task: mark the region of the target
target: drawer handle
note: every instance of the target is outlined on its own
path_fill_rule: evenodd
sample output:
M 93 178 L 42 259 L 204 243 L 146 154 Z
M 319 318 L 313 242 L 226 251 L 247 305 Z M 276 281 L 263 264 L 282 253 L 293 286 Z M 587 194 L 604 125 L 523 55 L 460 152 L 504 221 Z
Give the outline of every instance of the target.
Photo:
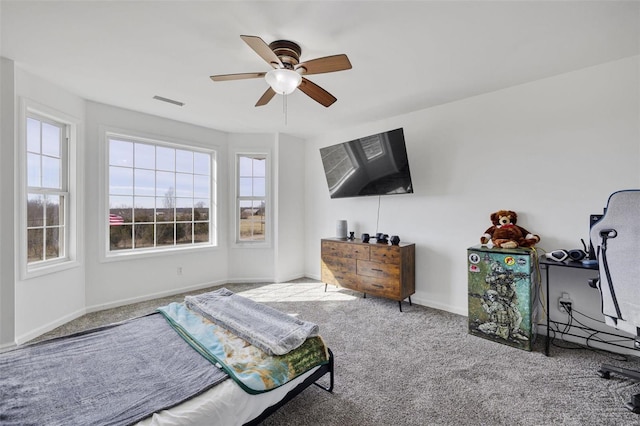
M 372 269 L 373 271 L 380 272 L 382 273 L 383 271 L 384 270 L 373 268 Z
M 378 288 L 382 288 L 381 289 L 385 287 L 382 285 L 377 284 L 373 284 L 371 285 Z

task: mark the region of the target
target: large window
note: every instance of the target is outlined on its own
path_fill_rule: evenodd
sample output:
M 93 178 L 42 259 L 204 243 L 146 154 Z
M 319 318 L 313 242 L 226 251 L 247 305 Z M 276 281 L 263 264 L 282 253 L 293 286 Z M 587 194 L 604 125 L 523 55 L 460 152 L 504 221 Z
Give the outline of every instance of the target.
M 236 211 L 237 217 L 236 223 L 238 224 L 236 234 L 237 242 L 266 242 L 266 234 L 267 202 L 267 154 L 237 154 L 237 207 Z
M 68 125 L 33 113 L 28 113 L 26 117 L 26 180 L 27 184 L 26 197 L 26 256 L 28 265 L 43 265 L 68 257 L 67 242 L 69 237 L 68 226 L 69 197 L 68 160 L 67 152 L 68 146 Z
M 212 198 L 212 153 L 151 141 L 142 141 L 122 136 L 108 135 L 109 164 L 108 169 L 108 204 L 109 252 L 115 252 L 160 249 L 212 244 Z

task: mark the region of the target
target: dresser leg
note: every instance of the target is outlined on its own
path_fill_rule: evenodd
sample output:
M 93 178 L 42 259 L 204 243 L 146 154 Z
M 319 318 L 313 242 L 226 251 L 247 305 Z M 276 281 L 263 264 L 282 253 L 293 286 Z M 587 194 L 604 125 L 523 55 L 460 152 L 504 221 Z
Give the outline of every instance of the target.
M 366 298 L 366 293 L 363 293 L 363 298 Z
M 402 312 L 402 301 L 398 301 L 399 307 L 400 312 Z
M 408 300 L 411 307 L 412 305 L 411 297 L 409 295 Z
M 325 283 L 325 290 L 324 290 L 326 293 L 327 289 L 327 285 L 329 284 Z

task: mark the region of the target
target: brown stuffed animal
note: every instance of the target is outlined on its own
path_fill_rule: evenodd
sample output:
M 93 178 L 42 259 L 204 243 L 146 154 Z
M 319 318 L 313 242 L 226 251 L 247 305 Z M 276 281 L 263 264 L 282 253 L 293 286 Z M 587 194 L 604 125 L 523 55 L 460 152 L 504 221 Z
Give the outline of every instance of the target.
M 507 210 L 500 210 L 491 214 L 490 218 L 493 225 L 485 231 L 480 240 L 482 245 L 486 245 L 491 241 L 493 246 L 503 248 L 531 247 L 540 241 L 540 237 L 517 225 L 517 213 Z

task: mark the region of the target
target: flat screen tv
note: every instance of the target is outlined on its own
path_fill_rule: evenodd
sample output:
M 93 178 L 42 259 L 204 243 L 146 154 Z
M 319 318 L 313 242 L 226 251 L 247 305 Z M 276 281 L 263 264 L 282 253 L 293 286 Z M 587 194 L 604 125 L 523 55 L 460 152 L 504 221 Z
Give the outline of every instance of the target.
M 339 198 L 413 193 L 412 183 L 406 149 L 403 128 L 400 128 L 326 147 L 319 149 L 331 198 Z

